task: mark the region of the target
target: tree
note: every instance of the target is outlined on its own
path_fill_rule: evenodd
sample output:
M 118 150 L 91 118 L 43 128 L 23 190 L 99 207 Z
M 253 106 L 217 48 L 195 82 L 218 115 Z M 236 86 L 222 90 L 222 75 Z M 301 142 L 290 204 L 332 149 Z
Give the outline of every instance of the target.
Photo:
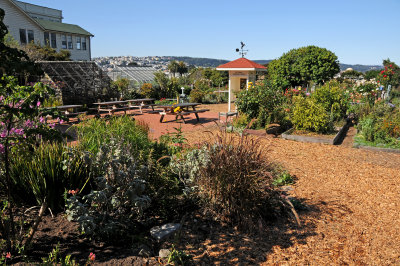
M 269 78 L 274 85 L 284 89 L 290 86 L 306 86 L 310 81 L 321 84 L 330 79 L 340 71 L 338 59 L 334 53 L 326 49 L 315 46 L 308 46 L 295 49 L 293 49 L 283 55 L 278 59 L 271 61 L 269 65 Z
M 122 96 L 123 97 L 127 94 L 130 86 L 130 80 L 126 78 L 124 78 L 118 77 L 117 80 L 113 81 L 112 85 L 113 84 L 115 86 Z
M 179 67 L 179 63 L 177 61 L 174 60 L 170 61 L 170 62 L 167 67 L 171 74 L 173 74 L 174 78 L 177 72 L 178 74 Z
M 365 73 L 365 79 L 369 80 L 376 79 L 379 74 L 382 71 L 380 70 L 370 70 L 366 72 Z
M 188 68 L 186 64 L 182 61 L 181 60 L 178 64 L 178 68 L 177 71 L 180 75 L 182 78 L 183 74 L 189 73 L 188 72 Z
M 169 92 L 168 89 L 169 89 L 168 85 L 169 81 L 168 77 L 161 71 L 159 71 L 154 73 L 154 79 L 159 86 L 160 88 L 160 96 L 163 97 L 168 96 Z
M 346 70 L 348 71 L 344 71 L 341 75 L 341 77 L 346 78 L 352 78 L 356 79 L 360 77 L 364 77 L 364 73 L 353 70 Z
M 71 59 L 70 60 L 71 53 L 67 50 L 60 50 L 60 52 L 58 52 L 53 48 L 51 48 L 48 44 L 44 46 L 42 46 L 38 43 L 31 42 L 31 43 L 21 47 L 21 49 L 25 51 L 31 60 L 38 61 L 70 61 Z

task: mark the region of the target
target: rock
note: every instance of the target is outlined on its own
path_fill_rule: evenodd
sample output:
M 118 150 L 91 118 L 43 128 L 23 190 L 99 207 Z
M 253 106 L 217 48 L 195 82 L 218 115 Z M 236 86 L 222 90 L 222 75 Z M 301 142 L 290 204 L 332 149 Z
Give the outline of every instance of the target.
M 159 257 L 162 258 L 167 258 L 170 254 L 171 253 L 169 249 L 160 249 L 159 252 Z
M 157 226 L 150 229 L 150 232 L 151 236 L 159 241 L 160 241 L 170 236 L 171 235 L 181 227 L 181 224 L 177 223 L 169 223 L 161 226 Z

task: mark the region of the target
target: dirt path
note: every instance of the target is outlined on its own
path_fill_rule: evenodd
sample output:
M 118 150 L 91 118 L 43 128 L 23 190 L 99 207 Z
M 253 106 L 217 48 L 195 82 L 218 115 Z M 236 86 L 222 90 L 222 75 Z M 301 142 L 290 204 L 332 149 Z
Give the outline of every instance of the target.
M 368 264 L 377 265 L 400 264 L 400 155 L 368 151 L 345 147 L 296 142 L 276 138 L 260 140 L 269 159 L 282 165 L 298 178 L 291 195 L 304 201 L 311 211 L 301 213 L 301 218 L 305 226 L 299 230 L 278 225 L 267 229 L 265 236 L 254 237 L 239 235 L 233 231 L 232 235 L 219 233 L 211 234 L 202 242 L 196 245 L 196 249 L 210 250 L 210 245 L 215 252 L 209 252 L 205 255 L 194 252 L 199 260 L 208 263 L 253 263 L 302 265 L 307 264 L 317 265 L 336 264 Z M 196 136 L 187 136 L 191 140 L 197 141 L 201 137 L 198 133 Z

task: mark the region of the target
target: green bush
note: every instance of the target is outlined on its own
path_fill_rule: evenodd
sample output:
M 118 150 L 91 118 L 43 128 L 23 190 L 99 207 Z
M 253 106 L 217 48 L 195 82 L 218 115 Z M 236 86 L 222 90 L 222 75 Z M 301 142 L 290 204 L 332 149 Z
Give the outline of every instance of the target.
M 295 104 L 293 112 L 293 117 L 292 122 L 296 129 L 304 130 L 308 130 L 321 133 L 326 133 L 333 130 L 333 125 L 327 112 L 322 104 L 316 102 L 316 100 L 312 98 L 306 98 L 299 96 L 295 96 Z
M 87 153 L 82 152 L 76 149 L 68 147 L 62 144 L 58 143 L 51 144 L 43 143 L 29 154 L 14 153 L 10 165 L 10 173 L 12 180 L 12 194 L 15 199 L 29 205 L 35 202 L 40 205 L 45 199 L 50 208 L 55 211 L 64 206 L 63 194 L 66 190 L 75 189 L 81 189 L 90 176 L 90 161 Z
M 244 113 L 242 114 L 236 118 L 234 118 L 233 122 L 233 126 L 237 128 L 244 128 L 249 124 L 250 120 L 246 114 Z
M 237 96 L 236 104 L 239 112 L 247 115 L 250 119 L 257 118 L 257 126 L 263 128 L 270 123 L 277 123 L 283 125 L 287 125 L 289 119 L 288 112 L 285 111 L 286 99 L 281 91 L 268 83 L 260 83 L 255 85 L 250 85 L 250 87 L 246 90 L 241 91 Z
M 92 119 L 84 121 L 74 126 L 78 137 L 79 145 L 82 149 L 90 152 L 96 155 L 102 145 L 110 143 L 111 139 L 123 140 L 123 142 L 132 146 L 136 156 L 143 153 L 148 154 L 153 145 L 152 141 L 148 138 L 148 127 L 137 122 L 129 116 L 121 116 L 119 117 L 113 117 L 109 120 L 101 119 Z
M 344 117 L 348 108 L 349 102 L 345 92 L 340 86 L 337 82 L 331 82 L 320 87 L 313 93 L 311 97 L 319 104 L 323 106 L 326 112 L 330 114 L 330 118 L 332 122 L 337 121 L 344 119 Z
M 132 148 L 122 143 L 114 143 L 113 141 L 108 144 L 102 146 L 96 157 L 94 164 L 98 169 L 101 175 L 95 178 L 93 184 L 93 189 L 89 194 L 81 196 L 79 193 L 72 192 L 72 196 L 67 199 L 66 205 L 67 209 L 66 213 L 69 220 L 74 220 L 78 222 L 80 226 L 80 231 L 86 235 L 110 241 L 120 240 L 127 237 L 127 234 L 135 231 L 135 224 L 137 224 L 145 209 L 149 207 L 151 201 L 150 197 L 144 194 L 146 185 L 147 167 L 138 163 L 132 155 Z
M 204 95 L 205 97 L 205 92 L 199 89 L 195 89 L 191 90 L 189 97 L 190 97 L 190 102 L 195 103 L 202 103 L 203 99 Z

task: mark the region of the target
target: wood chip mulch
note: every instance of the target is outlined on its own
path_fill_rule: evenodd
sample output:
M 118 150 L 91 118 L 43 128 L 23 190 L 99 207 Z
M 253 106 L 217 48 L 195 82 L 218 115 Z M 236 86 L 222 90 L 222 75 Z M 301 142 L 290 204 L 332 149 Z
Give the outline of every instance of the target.
M 222 225 L 202 220 L 201 216 L 190 218 L 185 224 L 180 247 L 194 256 L 195 263 L 200 265 L 219 264 L 274 264 L 303 265 L 350 264 L 387 265 L 400 264 L 400 154 L 393 154 L 355 149 L 349 145 L 339 146 L 298 142 L 276 138 L 260 138 L 260 143 L 265 151 L 265 155 L 269 160 L 280 164 L 298 179 L 293 186 L 294 190 L 290 192 L 292 196 L 302 201 L 307 210 L 299 212 L 303 226 L 298 228 L 293 224 L 282 222 L 273 222 L 263 233 L 255 235 L 243 234 Z M 211 138 L 209 133 L 189 132 L 185 137 L 192 143 Z

